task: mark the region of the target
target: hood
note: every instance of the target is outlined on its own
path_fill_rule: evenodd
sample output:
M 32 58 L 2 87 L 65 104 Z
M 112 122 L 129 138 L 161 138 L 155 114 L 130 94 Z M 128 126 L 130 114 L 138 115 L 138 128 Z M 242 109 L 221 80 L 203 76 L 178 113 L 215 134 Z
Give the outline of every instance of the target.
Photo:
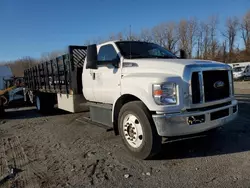
M 185 67 L 189 65 L 194 65 L 194 64 L 198 66 L 201 65 L 208 65 L 215 64 L 215 66 L 219 64 L 224 65 L 226 64 L 222 63 L 208 60 L 188 59 L 157 59 L 153 58 L 151 59 L 147 58 L 143 59 L 128 59 L 124 60 L 123 67 L 123 72 L 126 73 L 162 73 L 166 74 L 182 76 L 184 71 Z

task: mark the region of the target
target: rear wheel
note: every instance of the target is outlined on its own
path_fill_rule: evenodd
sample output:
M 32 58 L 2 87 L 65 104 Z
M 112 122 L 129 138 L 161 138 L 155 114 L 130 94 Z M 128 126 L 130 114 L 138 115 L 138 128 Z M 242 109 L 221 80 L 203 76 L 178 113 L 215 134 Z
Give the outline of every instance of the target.
M 53 110 L 55 102 L 53 96 L 47 95 L 49 94 L 38 93 L 35 97 L 35 102 L 37 111 L 41 113 L 49 113 Z
M 41 109 L 40 97 L 38 96 L 36 96 L 36 107 L 39 112 Z
M 123 106 L 119 114 L 119 131 L 123 141 L 126 147 L 132 155 L 138 158 L 143 159 L 149 159 L 156 155 L 160 151 L 162 138 L 158 135 L 150 113 L 144 104 L 140 101 L 134 101 L 128 103 Z
M 1 96 L 0 99 L 0 118 L 4 116 L 5 114 L 4 102 Z
M 36 108 L 38 112 L 42 113 L 46 112 L 46 105 L 45 96 L 44 98 L 42 94 L 38 94 L 40 95 L 36 95 L 35 104 L 36 104 Z

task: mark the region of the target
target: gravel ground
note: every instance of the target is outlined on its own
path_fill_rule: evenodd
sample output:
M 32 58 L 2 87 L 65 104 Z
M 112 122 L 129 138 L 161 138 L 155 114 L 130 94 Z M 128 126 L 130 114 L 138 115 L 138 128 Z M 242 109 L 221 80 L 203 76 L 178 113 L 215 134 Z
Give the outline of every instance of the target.
M 250 90 L 245 87 L 238 88 L 238 84 L 235 90 L 240 103 L 239 108 L 239 118 L 232 123 L 225 126 L 220 130 L 212 135 L 194 139 L 164 144 L 161 154 L 155 160 L 145 161 L 138 160 L 130 156 L 125 149 L 119 137 L 114 136 L 113 132 L 108 132 L 104 129 L 92 124 L 79 122 L 75 119 L 82 117 L 84 113 L 71 114 L 58 111 L 50 116 L 41 116 L 32 108 L 23 108 L 19 110 L 13 110 L 8 112 L 6 118 L 0 121 L 0 136 L 1 140 L 0 157 L 0 187 L 104 187 L 215 187 L 250 187 L 250 116 L 249 112 L 250 108 Z M 10 178 L 8 168 L 14 168 L 15 178 Z

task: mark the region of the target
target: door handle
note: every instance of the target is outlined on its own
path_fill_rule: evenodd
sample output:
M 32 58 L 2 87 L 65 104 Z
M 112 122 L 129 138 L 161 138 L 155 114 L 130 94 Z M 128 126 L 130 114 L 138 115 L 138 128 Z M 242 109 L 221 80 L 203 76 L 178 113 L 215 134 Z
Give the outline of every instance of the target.
M 91 71 L 90 74 L 91 75 L 93 80 L 95 80 L 95 72 Z

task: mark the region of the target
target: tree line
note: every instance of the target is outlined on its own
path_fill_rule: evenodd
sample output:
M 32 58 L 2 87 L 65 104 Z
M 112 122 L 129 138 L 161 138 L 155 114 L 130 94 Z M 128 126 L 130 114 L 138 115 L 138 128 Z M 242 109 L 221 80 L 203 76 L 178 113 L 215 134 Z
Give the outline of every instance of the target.
M 0 63 L 0 64 L 9 66 L 11 68 L 12 72 L 15 77 L 23 77 L 24 71 L 24 70 L 34 66 L 38 64 L 39 63 L 43 62 L 48 61 L 66 53 L 63 51 L 53 51 L 55 52 L 47 53 L 43 53 L 40 58 L 33 58 L 29 56 L 18 59 L 13 61 L 1 62 Z
M 177 22 L 166 22 L 160 23 L 151 28 L 145 28 L 136 34 L 129 29 L 125 31 L 116 33 L 104 38 L 100 37 L 92 40 L 88 40 L 83 44 L 99 43 L 111 40 L 136 40 L 156 43 L 177 54 L 179 49 L 185 50 L 188 58 L 194 58 L 219 61 L 226 63 L 241 62 L 250 61 L 250 10 L 245 13 L 244 17 L 239 17 L 233 16 L 226 19 L 225 23 L 220 24 L 218 16 L 212 16 L 204 21 L 200 21 L 196 18 L 184 19 Z M 55 57 L 60 54 L 58 51 L 43 55 L 40 59 L 33 59 L 29 57 L 24 58 L 11 62 L 6 63 L 12 68 L 13 73 L 17 76 L 22 76 L 24 69 L 32 65 Z M 220 29 L 220 26 L 224 26 L 224 29 Z

